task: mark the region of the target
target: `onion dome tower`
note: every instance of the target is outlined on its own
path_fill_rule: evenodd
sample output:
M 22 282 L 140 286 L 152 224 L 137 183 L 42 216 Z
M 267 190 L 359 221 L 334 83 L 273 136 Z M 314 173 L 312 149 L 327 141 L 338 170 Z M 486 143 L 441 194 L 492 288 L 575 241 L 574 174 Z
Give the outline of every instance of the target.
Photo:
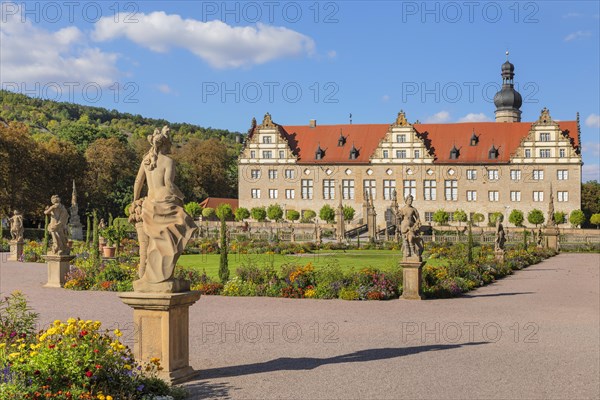
M 521 112 L 520 108 L 522 104 L 522 97 L 519 92 L 514 89 L 514 65 L 508 61 L 509 52 L 507 50 L 507 61 L 501 66 L 501 74 L 503 82 L 501 90 L 494 95 L 494 103 L 496 107 L 495 114 L 495 118 L 496 122 L 521 122 Z

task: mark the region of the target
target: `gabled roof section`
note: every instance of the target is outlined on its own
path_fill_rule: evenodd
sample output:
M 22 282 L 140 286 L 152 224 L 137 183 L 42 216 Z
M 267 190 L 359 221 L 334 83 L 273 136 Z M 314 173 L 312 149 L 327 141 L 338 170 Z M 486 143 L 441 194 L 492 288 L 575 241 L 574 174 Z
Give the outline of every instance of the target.
M 389 124 L 345 124 L 341 125 L 319 125 L 312 127 L 307 125 L 299 126 L 281 126 L 281 130 L 292 150 L 298 157 L 297 164 L 329 164 L 333 163 L 352 164 L 368 164 L 370 157 L 378 146 L 379 142 L 385 135 L 389 129 Z M 315 150 L 319 145 L 324 150 L 325 154 L 323 158 L 315 161 Z M 350 160 L 350 151 L 353 145 L 358 151 L 358 158 Z M 346 140 L 344 146 L 338 146 L 338 140 L 340 136 L 340 130 Z

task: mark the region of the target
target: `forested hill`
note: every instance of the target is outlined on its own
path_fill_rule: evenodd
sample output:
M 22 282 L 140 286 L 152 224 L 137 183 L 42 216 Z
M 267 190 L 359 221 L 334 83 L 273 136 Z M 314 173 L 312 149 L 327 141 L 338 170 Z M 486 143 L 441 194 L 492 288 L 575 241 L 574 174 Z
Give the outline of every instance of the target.
M 0 90 L 0 116 L 5 122 L 12 121 L 21 121 L 36 131 L 50 132 L 79 144 L 90 134 L 104 136 L 121 135 L 143 137 L 153 132 L 154 128 L 169 125 L 174 136 L 174 142 L 179 142 L 192 137 L 203 139 L 216 138 L 233 143 L 238 132 L 232 132 L 228 130 L 202 127 L 197 125 L 185 123 L 172 123 L 166 120 L 149 118 L 99 107 L 88 106 L 77 104 L 29 97 L 25 95 L 4 90 Z M 85 135 L 79 132 L 79 138 L 73 136 L 71 125 L 78 122 L 90 125 L 86 130 Z
M 22 210 L 30 221 L 43 218 L 43 208 L 49 204 L 51 194 L 59 194 L 65 205 L 70 206 L 72 180 L 76 182 L 79 196 L 78 200 L 82 216 L 96 209 L 101 216 L 123 216 L 125 207 L 131 202 L 133 184 L 140 161 L 149 148 L 146 136 L 164 125 L 170 125 L 173 142 L 173 157 L 177 162 L 176 183 L 185 195 L 185 201 L 200 201 L 207 197 L 237 197 L 237 159 L 241 146 L 236 139 L 240 133 L 221 129 L 207 128 L 196 125 L 149 118 L 97 107 L 32 98 L 21 94 L 0 90 L 0 216 L 6 215 L 15 208 Z

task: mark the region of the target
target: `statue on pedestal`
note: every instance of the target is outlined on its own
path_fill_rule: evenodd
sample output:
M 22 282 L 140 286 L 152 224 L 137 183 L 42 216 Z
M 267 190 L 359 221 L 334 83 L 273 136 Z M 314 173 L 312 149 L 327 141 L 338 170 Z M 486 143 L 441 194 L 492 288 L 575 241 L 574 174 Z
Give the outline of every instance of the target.
M 506 240 L 506 235 L 503 226 L 502 222 L 503 220 L 503 216 L 499 215 L 496 221 L 495 244 L 495 251 L 498 252 L 504 251 Z
M 47 207 L 43 214 L 50 215 L 51 219 L 48 227 L 48 231 L 52 237 L 52 245 L 51 254 L 58 255 L 69 255 L 70 252 L 68 246 L 68 225 L 69 215 L 67 209 L 61 202 L 61 200 L 58 195 L 53 195 L 51 198 L 52 205 Z
M 72 198 L 70 212 L 69 229 L 70 227 L 71 236 L 73 240 L 83 240 L 83 229 L 78 212 L 77 194 L 76 189 L 75 180 L 73 180 Z
M 413 199 L 412 195 L 409 194 L 405 200 L 405 205 L 399 212 L 399 217 L 401 218 L 400 227 L 400 233 L 402 234 L 403 242 L 403 258 L 406 259 L 416 257 L 420 262 L 423 249 L 423 242 L 419 232 L 421 225 L 420 217 L 416 208 L 412 207 Z
M 166 155 L 170 153 L 171 143 L 168 126 L 164 126 L 160 132 L 157 128 L 153 134 L 148 136 L 151 148 L 142 161 L 134 184 L 134 201 L 130 208 L 130 215 L 135 214 L 136 202 L 141 201 L 141 218 L 143 225 L 143 233 L 148 240 L 147 248 L 145 252 L 146 266 L 143 276 L 138 280 L 134 282 L 134 290 L 138 292 L 150 292 L 175 293 L 189 290 L 189 286 L 183 282 L 174 278 L 174 270 L 178 259 L 197 227 L 192 217 L 187 214 L 183 207 L 183 195 L 174 183 L 175 173 L 175 162 Z M 148 187 L 147 197 L 142 200 L 141 193 L 145 182 Z
M 12 241 L 19 242 L 23 242 L 24 228 L 23 221 L 23 217 L 21 212 L 17 210 L 14 210 L 13 215 L 10 219 L 10 232 Z

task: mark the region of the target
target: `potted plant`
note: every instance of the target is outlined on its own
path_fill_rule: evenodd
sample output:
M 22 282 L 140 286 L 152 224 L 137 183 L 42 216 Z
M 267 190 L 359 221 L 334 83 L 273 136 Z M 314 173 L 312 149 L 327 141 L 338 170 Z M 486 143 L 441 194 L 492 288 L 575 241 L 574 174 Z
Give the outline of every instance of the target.
M 103 257 L 108 258 L 114 258 L 116 251 L 116 246 L 119 242 L 119 233 L 117 229 L 113 226 L 108 226 L 110 227 L 105 228 L 100 231 L 100 235 L 106 239 L 107 245 L 103 246 Z

